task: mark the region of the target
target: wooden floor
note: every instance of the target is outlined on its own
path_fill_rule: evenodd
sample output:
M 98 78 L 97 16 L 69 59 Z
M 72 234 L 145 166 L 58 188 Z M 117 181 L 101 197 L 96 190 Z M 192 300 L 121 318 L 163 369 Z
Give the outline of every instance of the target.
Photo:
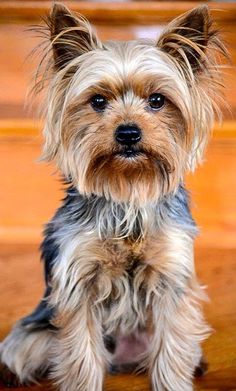
M 29 114 L 24 110 L 24 98 L 31 73 L 37 61 L 30 60 L 24 63 L 24 59 L 36 42 L 34 38 L 26 40 L 25 29 L 32 21 L 17 20 L 12 22 L 4 5 L 0 4 L 8 21 L 0 24 L 0 39 L 1 43 L 0 60 L 0 84 L 2 93 L 0 93 L 0 176 L 1 180 L 0 201 L 0 340 L 6 335 L 15 321 L 29 312 L 37 303 L 43 290 L 42 266 L 39 261 L 39 253 L 38 248 L 41 238 L 42 225 L 50 218 L 58 205 L 62 196 L 62 187 L 53 167 L 36 163 L 40 153 L 41 138 L 39 134 L 39 124 L 33 122 L 34 111 Z M 196 266 L 200 281 L 206 286 L 210 301 L 204 305 L 205 314 L 214 331 L 204 346 L 205 355 L 209 363 L 209 373 L 196 382 L 196 391 L 236 391 L 236 181 L 236 124 L 235 120 L 236 106 L 236 71 L 231 69 L 226 77 L 227 84 L 226 95 L 232 109 L 232 115 L 226 114 L 227 121 L 223 131 L 218 130 L 210 145 L 204 166 L 200 168 L 194 176 L 189 176 L 186 180 L 193 199 L 193 214 L 201 229 L 201 233 L 196 243 Z M 153 36 L 160 29 L 161 25 L 140 24 L 138 19 L 124 26 L 116 22 L 112 25 L 98 23 L 98 30 L 103 38 L 130 38 L 147 35 Z M 147 376 L 125 376 L 108 376 L 106 380 L 105 391 L 149 391 L 149 386 Z M 236 57 L 236 24 L 231 12 L 231 18 L 225 25 L 226 36 L 234 61 Z M 42 387 L 31 387 L 32 390 L 49 390 L 49 386 L 44 383 Z M 0 390 L 6 390 L 1 383 Z M 184 2 L 180 2 L 181 7 L 185 7 Z M 17 1 L 11 3 L 16 7 Z M 87 7 L 85 1 L 82 6 Z

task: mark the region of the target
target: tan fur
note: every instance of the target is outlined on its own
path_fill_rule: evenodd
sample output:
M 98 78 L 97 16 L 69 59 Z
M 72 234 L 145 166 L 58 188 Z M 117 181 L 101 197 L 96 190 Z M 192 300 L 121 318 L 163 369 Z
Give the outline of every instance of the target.
M 94 309 L 92 300 L 88 298 L 82 301 L 74 314 L 63 311 L 60 315 L 60 319 L 56 319 L 56 323 L 61 329 L 57 335 L 57 342 L 52 352 L 53 357 L 51 363 L 53 367 L 50 376 L 60 388 L 61 391 L 78 390 L 90 391 L 91 390 L 102 391 L 106 364 L 108 354 L 106 351 L 103 343 L 102 328 L 101 324 L 96 317 L 97 315 Z

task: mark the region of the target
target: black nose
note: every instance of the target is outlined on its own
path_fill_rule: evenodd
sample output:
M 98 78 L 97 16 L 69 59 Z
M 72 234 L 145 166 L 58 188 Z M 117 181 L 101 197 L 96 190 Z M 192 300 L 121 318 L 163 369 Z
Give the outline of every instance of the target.
M 125 124 L 118 126 L 117 130 L 116 128 L 115 137 L 117 142 L 123 145 L 127 145 L 129 146 L 138 143 L 141 139 L 141 131 L 138 126 L 131 124 Z

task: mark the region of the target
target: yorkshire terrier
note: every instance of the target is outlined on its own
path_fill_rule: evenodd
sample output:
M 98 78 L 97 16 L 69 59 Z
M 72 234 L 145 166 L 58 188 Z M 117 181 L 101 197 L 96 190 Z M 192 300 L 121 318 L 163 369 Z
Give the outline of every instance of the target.
M 189 210 L 189 198 L 184 186 L 185 172 L 195 169 L 201 160 L 208 141 L 217 107 L 218 89 L 221 83 L 219 53 L 225 53 L 224 46 L 213 24 L 208 7 L 203 5 L 174 19 L 165 29 L 157 40 L 110 41 L 102 43 L 85 18 L 72 13 L 63 4 L 55 3 L 48 20 L 52 58 L 52 73 L 46 105 L 45 138 L 43 158 L 48 161 L 54 160 L 68 184 L 65 199 L 47 226 L 41 249 L 45 268 L 46 291 L 43 298 L 32 314 L 20 320 L 2 343 L 0 350 L 2 378 L 12 384 L 34 382 L 47 374 L 62 391 L 103 391 L 105 371 L 148 371 L 153 391 L 192 391 L 194 374 L 202 370 L 202 353 L 200 344 L 211 332 L 202 315 L 200 303 L 204 296 L 195 273 L 193 251 L 193 242 L 198 230 Z

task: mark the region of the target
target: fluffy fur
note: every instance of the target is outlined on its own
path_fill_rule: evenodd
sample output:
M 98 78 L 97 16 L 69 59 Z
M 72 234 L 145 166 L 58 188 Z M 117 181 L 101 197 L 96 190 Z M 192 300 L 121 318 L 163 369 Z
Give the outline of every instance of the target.
M 200 344 L 210 332 L 202 316 L 199 301 L 205 297 L 194 273 L 193 242 L 197 229 L 190 212 L 188 196 L 183 184 L 185 173 L 194 169 L 201 160 L 210 134 L 217 107 L 218 91 L 220 80 L 218 53 L 225 54 L 225 49 L 214 27 L 207 6 L 201 6 L 181 16 L 168 25 L 157 41 L 101 42 L 83 17 L 73 14 L 61 4 L 55 4 L 48 20 L 52 52 L 51 67 L 51 78 L 46 106 L 43 159 L 55 161 L 68 183 L 67 193 L 62 205 L 46 228 L 42 249 L 42 256 L 45 265 L 46 289 L 44 298 L 33 313 L 19 322 L 1 345 L 2 374 L 5 379 L 9 377 L 9 369 L 24 384 L 48 374 L 61 391 L 102 391 L 105 371 L 109 368 L 114 371 L 132 369 L 148 371 L 153 391 L 191 391 L 194 373 L 201 360 Z M 119 125 L 131 125 L 141 130 L 141 140 L 127 150 L 114 136 Z M 150 106 L 150 96 L 157 93 L 165 97 L 165 104 L 157 110 Z M 91 98 L 99 94 L 107 103 L 100 111 L 93 106 Z

